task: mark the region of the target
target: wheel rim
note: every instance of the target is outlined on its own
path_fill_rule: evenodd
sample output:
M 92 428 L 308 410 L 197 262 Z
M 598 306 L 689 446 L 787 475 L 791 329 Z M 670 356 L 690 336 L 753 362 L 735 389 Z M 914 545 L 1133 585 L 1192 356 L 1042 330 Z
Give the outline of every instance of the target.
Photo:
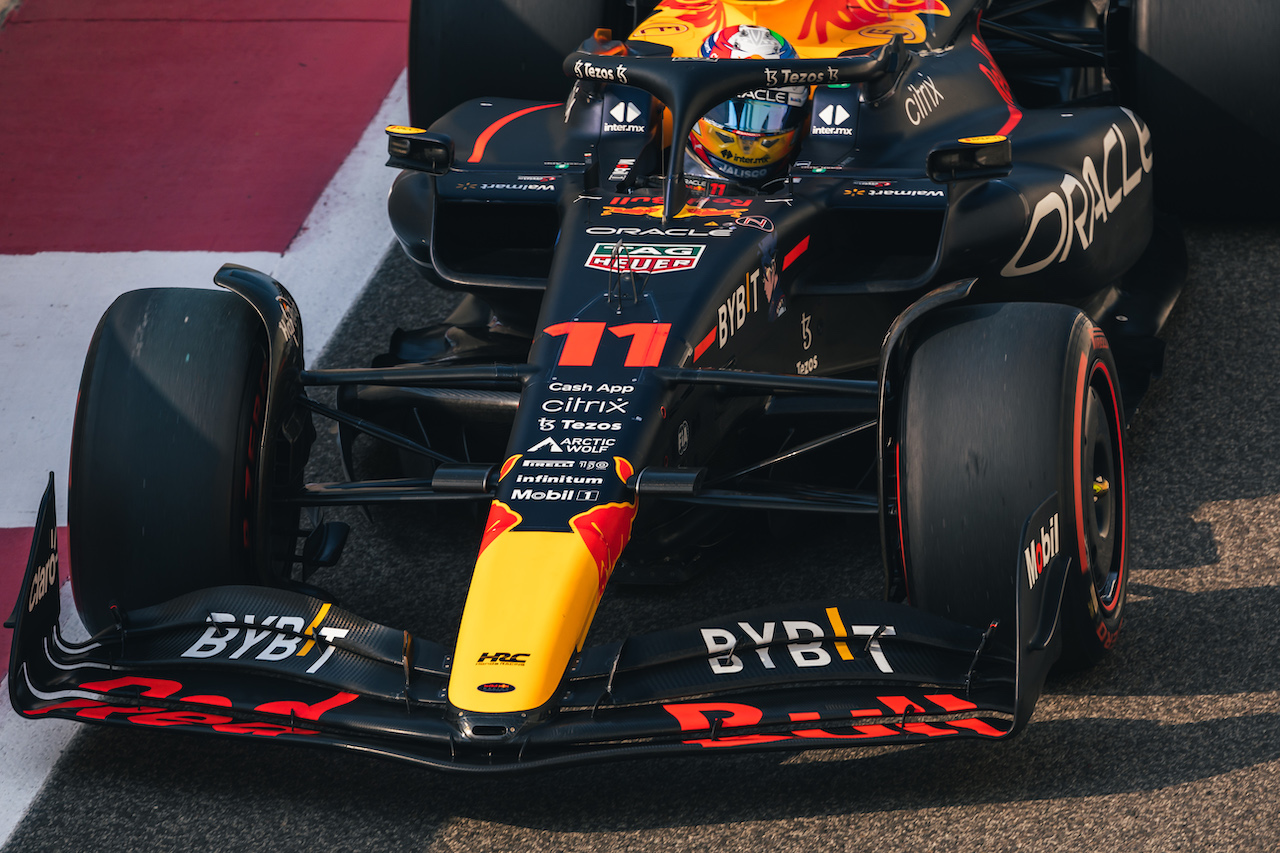
M 1081 492 L 1083 504 L 1085 559 L 1099 604 L 1107 611 L 1118 602 L 1123 564 L 1123 476 L 1120 453 L 1117 444 L 1118 427 L 1109 378 L 1104 371 L 1096 371 L 1087 391 L 1083 423 L 1083 452 L 1081 456 Z

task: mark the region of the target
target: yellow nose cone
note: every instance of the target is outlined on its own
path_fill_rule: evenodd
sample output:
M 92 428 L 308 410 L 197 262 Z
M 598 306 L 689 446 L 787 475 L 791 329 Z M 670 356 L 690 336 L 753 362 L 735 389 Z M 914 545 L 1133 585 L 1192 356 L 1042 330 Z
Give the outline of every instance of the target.
M 596 561 L 580 536 L 572 532 L 510 531 L 490 542 L 477 561 L 461 625 L 449 685 L 449 701 L 458 708 L 472 712 L 501 713 L 538 708 L 552 698 L 567 665 L 584 636 L 599 599 L 600 581 Z

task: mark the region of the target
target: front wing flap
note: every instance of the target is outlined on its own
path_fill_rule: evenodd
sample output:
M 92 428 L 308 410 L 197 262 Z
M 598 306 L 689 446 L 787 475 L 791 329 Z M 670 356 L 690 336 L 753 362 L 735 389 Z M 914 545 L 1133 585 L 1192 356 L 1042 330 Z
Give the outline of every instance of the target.
M 1004 738 L 1020 727 L 1015 654 L 991 642 L 992 633 L 949 622 L 903 605 L 853 600 L 781 605 L 588 649 L 574 659 L 552 706 L 505 725 L 479 725 L 448 705 L 449 649 L 364 619 L 316 598 L 285 590 L 238 586 L 205 590 L 122 615 L 118 627 L 78 645 L 60 635 L 52 501 L 46 500 L 17 609 L 9 679 L 10 699 L 19 714 L 334 745 L 460 772 L 510 770 L 651 754 L 731 749 L 816 748 L 924 741 L 955 737 Z M 521 665 L 518 653 L 493 656 L 494 689 L 501 689 L 503 668 Z

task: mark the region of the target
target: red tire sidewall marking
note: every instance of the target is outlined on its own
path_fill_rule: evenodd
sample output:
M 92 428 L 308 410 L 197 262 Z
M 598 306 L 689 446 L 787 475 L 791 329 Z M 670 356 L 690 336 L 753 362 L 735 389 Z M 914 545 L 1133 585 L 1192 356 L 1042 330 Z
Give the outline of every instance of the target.
M 1075 432 L 1072 441 L 1073 459 L 1072 463 L 1074 500 L 1078 555 L 1082 574 L 1087 577 L 1091 576 L 1084 526 L 1086 508 L 1083 490 L 1083 464 L 1080 439 L 1084 429 L 1084 404 L 1095 375 L 1101 372 L 1106 384 L 1106 398 L 1103 402 L 1108 408 L 1108 427 L 1112 434 L 1116 458 L 1116 469 L 1119 491 L 1117 504 L 1116 521 L 1119 527 L 1119 564 L 1115 589 L 1117 593 L 1123 587 L 1125 562 L 1125 540 L 1127 533 L 1127 514 L 1121 418 L 1113 380 L 1107 366 L 1100 358 L 1089 363 L 1097 349 L 1091 346 L 1089 351 L 1081 354 L 1077 377 L 1073 424 Z M 1104 602 L 1099 596 L 1098 603 L 1104 613 L 1114 614 L 1123 597 L 1116 593 L 1110 602 Z
M 1087 578 L 1090 574 L 1090 570 L 1084 526 L 1084 509 L 1082 484 L 1083 470 L 1081 439 L 1083 428 L 1084 404 L 1088 389 L 1088 365 L 1091 351 L 1081 352 L 1077 374 L 1076 387 L 1072 425 L 1072 476 L 1073 502 L 1077 540 L 1077 551 L 1081 573 Z
M 901 574 L 906 599 L 910 602 L 910 587 L 907 575 L 905 541 L 903 523 L 903 504 L 901 498 L 901 478 L 900 445 L 895 442 L 894 449 L 895 481 L 895 496 L 899 545 L 899 555 Z
M 1119 498 L 1116 502 L 1115 522 L 1119 525 L 1119 534 L 1116 545 L 1119 550 L 1119 562 L 1117 571 L 1116 592 L 1109 603 L 1099 600 L 1099 604 L 1106 613 L 1113 614 L 1119 607 L 1122 597 L 1119 593 L 1124 583 L 1125 560 L 1127 529 L 1127 497 L 1123 449 L 1122 420 L 1117 401 L 1114 384 L 1110 372 L 1103 361 L 1097 360 L 1090 374 L 1090 386 L 1096 373 L 1101 372 L 1106 382 L 1107 398 L 1104 402 L 1109 408 L 1111 430 L 1116 458 L 1115 472 L 1119 490 Z

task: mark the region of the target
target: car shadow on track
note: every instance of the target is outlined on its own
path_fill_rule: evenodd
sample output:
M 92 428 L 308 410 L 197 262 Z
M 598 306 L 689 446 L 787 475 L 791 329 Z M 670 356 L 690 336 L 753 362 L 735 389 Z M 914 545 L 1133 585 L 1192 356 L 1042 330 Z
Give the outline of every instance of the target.
M 1133 792 L 1150 792 L 1262 765 L 1280 758 L 1280 712 L 1170 724 L 1151 719 L 1096 717 L 1038 722 L 1006 747 L 970 742 L 789 758 L 765 755 L 720 755 L 707 759 L 658 759 L 490 779 L 458 778 L 351 756 L 232 742 L 96 729 L 77 739 L 64 760 L 56 788 L 41 795 L 60 802 L 37 826 L 27 822 L 11 840 L 10 850 L 71 849 L 79 845 L 77 827 L 97 826 L 103 838 L 127 838 L 150 849 L 261 849 L 389 849 L 424 846 L 467 822 L 486 839 L 485 849 L 592 849 L 599 834 L 635 833 L 654 842 L 675 832 L 685 844 L 743 822 L 802 820 L 847 814 L 881 826 L 931 809 L 1098 797 Z M 121 774 L 132 780 L 128 802 L 112 796 Z M 163 760 L 170 748 L 181 746 L 183 762 Z
M 1238 225 L 1196 222 L 1187 228 L 1190 267 L 1187 285 L 1164 331 L 1167 347 L 1164 375 L 1154 385 L 1129 431 L 1130 492 L 1133 566 L 1158 570 L 1210 567 L 1220 562 L 1222 542 L 1237 531 L 1215 529 L 1215 525 L 1238 523 L 1257 511 L 1239 502 L 1263 500 L 1262 509 L 1273 517 L 1280 500 L 1268 504 L 1265 499 L 1280 496 L 1280 397 L 1280 335 L 1280 300 L 1275 299 L 1280 277 L 1280 224 Z M 1280 564 L 1280 545 L 1276 543 L 1274 518 L 1251 542 L 1254 557 L 1267 557 L 1269 566 Z

